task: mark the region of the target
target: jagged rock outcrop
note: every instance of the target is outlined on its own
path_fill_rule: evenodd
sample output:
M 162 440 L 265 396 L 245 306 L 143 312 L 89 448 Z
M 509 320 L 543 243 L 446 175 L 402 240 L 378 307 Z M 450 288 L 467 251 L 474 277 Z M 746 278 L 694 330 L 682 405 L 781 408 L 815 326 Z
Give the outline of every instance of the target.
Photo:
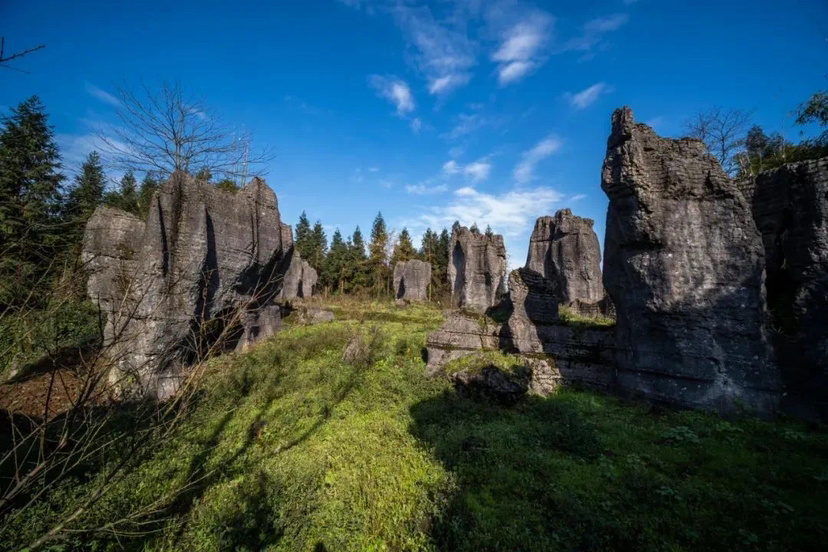
M 430 263 L 414 259 L 416 260 L 398 261 L 395 265 L 393 273 L 393 286 L 395 299 L 409 301 L 426 301 L 428 298 L 428 286 L 431 280 L 432 267 Z
M 500 302 L 506 292 L 507 259 L 502 236 L 475 233 L 464 227 L 453 228 L 449 249 L 448 277 L 452 295 L 452 302 L 454 306 L 478 312 L 482 312 Z
M 433 376 L 440 374 L 449 362 L 481 351 L 498 350 L 518 355 L 531 369 L 531 388 L 540 394 L 548 393 L 560 383 L 577 383 L 601 390 L 611 389 L 614 384 L 614 329 L 598 327 L 585 328 L 559 324 L 536 324 L 521 316 L 510 316 L 505 323 L 498 323 L 485 315 L 476 315 L 455 311 L 448 311 L 442 328 L 428 336 L 426 375 Z
M 573 215 L 570 209 L 561 209 L 553 216 L 541 217 L 537 219 L 530 241 L 528 256 L 525 269 L 539 275 L 545 279 L 553 282 L 564 305 L 578 309 L 581 305 L 598 304 L 605 296 L 600 268 L 601 256 L 599 241 L 593 229 L 594 221 Z
M 632 111 L 626 108 L 615 111 L 602 174 L 602 187 L 610 201 L 607 216 L 603 282 L 617 309 L 617 387 L 622 391 L 686 406 L 724 411 L 743 407 L 763 414 L 775 411 L 780 385 L 778 374 L 772 362 L 765 323 L 767 314 L 764 285 L 764 246 L 752 218 L 750 201 L 696 139 L 673 140 L 661 138 L 648 126 L 634 123 Z
M 777 362 L 780 366 L 786 387 L 786 408 L 803 417 L 828 419 L 828 157 L 822 159 L 789 164 L 763 173 L 744 182 L 752 200 L 753 216 L 762 237 L 765 255 L 767 297 L 774 329 L 773 335 Z
M 167 398 L 177 389 L 184 367 L 219 346 L 226 347 L 236 343 L 242 347 L 277 330 L 280 324 L 280 312 L 275 300 L 280 290 L 282 278 L 278 271 L 291 247 L 290 228 L 281 222 L 276 196 L 261 179 L 255 178 L 237 193 L 225 192 L 177 172 L 162 186 L 153 199 L 147 222 L 139 239 L 141 222 L 112 209 L 98 209 L 85 231 L 83 257 L 93 269 L 88 284 L 89 295 L 109 303 L 107 323 L 107 350 L 116 368 L 112 372 L 113 382 L 129 382 L 129 393 Z
M 283 267 L 281 271 L 284 275 L 281 290 L 279 294 L 279 299 L 289 301 L 296 299 L 310 298 L 313 295 L 318 281 L 318 273 L 306 260 L 302 259 L 299 253 L 295 248 L 291 248 L 287 253 L 283 262 Z

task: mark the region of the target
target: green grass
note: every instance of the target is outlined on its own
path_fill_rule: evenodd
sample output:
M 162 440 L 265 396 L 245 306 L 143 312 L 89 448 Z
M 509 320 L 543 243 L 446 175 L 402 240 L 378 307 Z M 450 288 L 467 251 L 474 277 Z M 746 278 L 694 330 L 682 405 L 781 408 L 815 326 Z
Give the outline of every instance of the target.
M 513 374 L 515 370 L 524 368 L 525 364 L 512 355 L 497 351 L 490 350 L 474 353 L 449 362 L 444 368 L 445 372 L 450 375 L 458 372 L 465 371 L 471 374 L 480 374 L 486 367 L 493 367 L 506 374 Z
M 599 316 L 585 316 L 580 314 L 571 308 L 567 307 L 563 305 L 559 305 L 558 311 L 560 319 L 567 325 L 578 327 L 613 327 L 616 323 L 614 318 L 601 315 Z
M 789 421 L 725 420 L 710 414 L 667 410 L 575 390 L 564 390 L 549 398 L 530 397 L 510 409 L 459 397 L 445 379 L 426 380 L 422 352 L 427 334 L 441 324 L 439 310 L 417 304 L 404 308 L 344 301 L 333 305 L 338 321 L 309 327 L 293 326 L 245 354 L 212 360 L 200 402 L 185 425 L 73 528 L 96 527 L 148 506 L 146 515 L 117 529 L 149 533 L 132 537 L 80 532 L 62 544 L 67 549 L 378 551 L 391 550 L 824 550 L 828 539 L 828 436 L 824 430 Z M 91 474 L 72 480 L 0 535 L 0 547 L 21 545 L 76 504 L 99 475 Z M 342 350 L 356 333 L 364 339 L 371 354 L 355 362 L 343 362 Z M 172 492 L 193 480 L 183 493 Z

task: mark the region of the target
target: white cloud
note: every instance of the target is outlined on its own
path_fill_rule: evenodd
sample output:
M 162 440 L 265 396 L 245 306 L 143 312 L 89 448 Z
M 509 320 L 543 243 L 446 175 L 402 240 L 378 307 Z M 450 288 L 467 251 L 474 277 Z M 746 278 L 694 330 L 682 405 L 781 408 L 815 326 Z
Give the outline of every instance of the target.
M 586 198 L 588 196 L 585 194 L 575 194 L 577 195 L 573 195 L 570 199 L 570 202 L 575 202 Z
M 400 3 L 392 9 L 395 20 L 409 43 L 417 51 L 413 57 L 414 63 L 427 80 L 429 92 L 433 95 L 444 95 L 468 83 L 471 78 L 471 70 L 476 64 L 475 47 L 466 34 L 465 25 L 455 21 L 437 22 L 428 6 L 411 6 Z
M 461 113 L 457 116 L 455 126 L 448 132 L 442 136 L 451 140 L 455 140 L 478 130 L 487 124 L 488 120 L 478 113 L 476 113 L 469 115 Z
M 422 128 L 422 122 L 420 118 L 414 118 L 411 122 L 411 127 L 412 131 L 416 134 L 418 134 Z
M 121 102 L 116 97 L 87 81 L 84 82 L 86 92 L 93 97 L 103 102 L 116 107 L 121 107 Z
M 375 173 L 380 171 L 379 167 L 371 167 L 367 170 L 370 172 Z
M 393 76 L 388 77 L 377 75 L 371 75 L 369 78 L 370 85 L 375 88 L 379 96 L 392 102 L 395 105 L 397 116 L 403 116 L 411 112 L 415 109 L 414 99 L 409 86 L 406 82 Z
M 428 195 L 445 192 L 449 189 L 446 183 L 430 185 L 426 183 L 414 185 L 407 185 L 405 189 L 408 193 L 416 195 Z
M 458 174 L 463 168 L 454 160 L 450 160 L 443 165 L 442 170 L 444 174 L 451 175 Z
M 572 107 L 579 109 L 583 109 L 593 104 L 600 96 L 611 92 L 613 89 L 603 82 L 599 82 L 585 89 L 573 94 L 568 94 L 566 95 Z
M 423 213 L 413 219 L 402 221 L 402 225 L 406 226 L 414 233 L 423 231 L 427 226 L 433 229 L 450 228 L 454 221 L 459 221 L 462 225 L 469 226 L 476 222 L 481 229 L 490 225 L 495 232 L 504 235 L 511 268 L 516 268 L 524 263 L 530 235 L 536 218 L 553 213 L 555 208 L 565 197 L 550 187 L 539 187 L 531 189 L 514 189 L 500 193 L 484 192 L 468 185 L 455 191 L 447 200 L 438 205 L 424 208 Z
M 577 51 L 588 52 L 600 43 L 604 34 L 617 30 L 627 22 L 629 18 L 626 14 L 614 14 L 614 15 L 593 19 L 584 24 L 581 35 L 567 41 L 560 51 Z
M 487 179 L 490 173 L 492 166 L 491 164 L 482 160 L 478 160 L 465 166 L 463 169 L 463 174 L 471 178 L 472 182 L 479 182 Z
M 544 12 L 536 11 L 521 21 L 507 29 L 502 35 L 499 47 L 492 55 L 492 60 L 498 63 L 498 80 L 501 85 L 506 85 L 519 80 L 541 65 L 545 61 L 542 56 L 543 49 L 549 40 L 554 19 Z
M 479 191 L 475 188 L 467 186 L 456 190 L 448 205 L 432 207 L 427 214 L 420 216 L 423 222 L 434 227 L 449 227 L 456 220 L 465 225 L 477 224 L 488 224 L 509 236 L 516 236 L 534 224 L 536 218 L 549 213 L 555 204 L 561 202 L 564 196 L 550 187 L 539 187 L 532 189 L 514 189 L 501 194 L 494 194 Z
M 491 171 L 492 165 L 488 162 L 486 156 L 464 166 L 459 164 L 454 159 L 448 161 L 443 165 L 442 170 L 443 175 L 450 176 L 461 174 L 468 178 L 473 182 L 479 182 L 487 179 Z
M 534 169 L 539 162 L 557 152 L 562 145 L 562 140 L 555 135 L 551 135 L 536 144 L 533 148 L 523 153 L 521 161 L 515 168 L 513 172 L 514 179 L 519 183 L 524 184 L 532 180 L 534 176 Z

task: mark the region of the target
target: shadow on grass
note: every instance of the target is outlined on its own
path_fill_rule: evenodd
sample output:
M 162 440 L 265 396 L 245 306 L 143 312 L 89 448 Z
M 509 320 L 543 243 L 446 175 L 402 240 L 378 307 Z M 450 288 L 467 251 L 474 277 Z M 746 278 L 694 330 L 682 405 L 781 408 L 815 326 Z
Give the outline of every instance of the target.
M 436 456 L 457 478 L 458 487 L 442 516 L 434 522 L 433 536 L 439 550 L 550 550 L 560 548 L 565 533 L 578 532 L 564 539 L 575 549 L 591 549 L 590 530 L 579 521 L 583 530 L 579 531 L 566 520 L 571 517 L 565 504 L 554 499 L 551 492 L 561 465 L 594 463 L 600 454 L 598 436 L 572 404 L 554 399 L 528 397 L 509 409 L 447 391 L 438 396 L 421 402 L 410 408 L 413 419 L 412 433 L 431 448 Z

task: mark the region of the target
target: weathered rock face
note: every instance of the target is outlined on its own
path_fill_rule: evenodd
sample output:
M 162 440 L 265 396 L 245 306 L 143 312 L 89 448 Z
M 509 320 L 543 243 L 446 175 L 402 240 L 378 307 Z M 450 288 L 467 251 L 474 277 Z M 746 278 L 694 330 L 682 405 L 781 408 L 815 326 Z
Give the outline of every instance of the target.
M 781 368 L 787 391 L 786 407 L 805 417 L 828 419 L 828 158 L 817 160 L 793 163 L 761 174 L 746 184 L 752 199 L 754 220 L 762 236 L 766 260 L 766 290 L 774 328 L 773 334 L 777 361 Z
M 410 301 L 426 301 L 428 298 L 428 286 L 431 280 L 431 274 L 432 268 L 430 263 L 418 260 L 410 260 L 408 261 L 398 261 L 394 267 L 393 280 L 395 299 L 400 299 Z
M 87 223 L 84 235 L 81 259 L 88 274 L 88 288 L 90 297 L 106 316 L 107 322 L 104 331 L 105 341 L 111 341 L 113 337 L 112 317 L 121 307 L 121 302 L 138 267 L 138 255 L 140 251 L 145 227 L 144 221 L 128 213 L 112 208 L 104 206 L 97 208 Z
M 452 305 L 474 311 L 482 312 L 498 303 L 507 291 L 505 287 L 507 270 L 506 252 L 501 235 L 488 236 L 471 232 L 467 227 L 460 227 L 452 231 L 449 253 L 448 277 L 452 292 Z
M 764 288 L 764 246 L 752 218 L 750 203 L 698 140 L 671 140 L 658 137 L 649 127 L 634 123 L 632 112 L 626 108 L 615 111 L 602 174 L 602 187 L 609 198 L 603 282 L 617 309 L 617 384 L 620 390 L 691 407 L 729 411 L 740 406 L 765 414 L 775 410 L 780 382 L 770 358 L 765 322 L 767 313 Z
M 500 350 L 519 355 L 531 370 L 531 389 L 540 394 L 546 394 L 562 383 L 577 383 L 601 390 L 611 389 L 614 384 L 614 328 L 580 328 L 557 324 L 536 324 L 521 316 L 511 315 L 506 323 L 500 324 L 483 315 L 477 316 L 455 311 L 446 313 L 446 321 L 441 329 L 429 335 L 427 339 L 428 362 L 426 368 L 427 375 L 434 376 L 440 373 L 448 362 L 472 354 L 488 350 Z
M 554 282 L 564 304 L 575 305 L 579 302 L 587 304 L 597 303 L 603 299 L 604 293 L 600 267 L 601 257 L 599 241 L 593 229 L 593 220 L 574 216 L 569 208 L 558 211 L 553 217 L 542 217 L 537 220 L 530 241 L 529 251 L 525 269 L 538 274 L 547 280 Z
M 111 356 L 117 368 L 111 375 L 114 380 L 130 379 L 130 392 L 165 398 L 175 392 L 182 374 L 182 367 L 199 358 L 222 341 L 226 344 L 237 342 L 240 347 L 274 332 L 280 325 L 279 307 L 274 303 L 282 279 L 278 269 L 291 247 L 289 226 L 281 224 L 276 196 L 262 180 L 255 179 L 234 195 L 177 173 L 164 183 L 154 198 L 145 228 L 139 240 L 140 222 L 114 210 L 98 210 L 86 230 L 83 256 L 92 267 L 97 264 L 102 268 L 91 276 L 88 285 L 89 296 L 103 298 L 113 305 L 108 316 L 108 343 Z M 134 274 L 122 281 L 114 275 L 123 266 Z M 121 250 L 130 251 L 129 255 L 110 254 Z M 111 227 L 122 228 L 119 232 L 111 232 Z
M 284 268 L 279 271 L 284 273 L 282 287 L 279 296 L 279 300 L 290 300 L 307 298 L 313 296 L 318 280 L 318 273 L 308 262 L 301 258 L 299 252 L 292 248 L 287 252 L 282 264 Z

